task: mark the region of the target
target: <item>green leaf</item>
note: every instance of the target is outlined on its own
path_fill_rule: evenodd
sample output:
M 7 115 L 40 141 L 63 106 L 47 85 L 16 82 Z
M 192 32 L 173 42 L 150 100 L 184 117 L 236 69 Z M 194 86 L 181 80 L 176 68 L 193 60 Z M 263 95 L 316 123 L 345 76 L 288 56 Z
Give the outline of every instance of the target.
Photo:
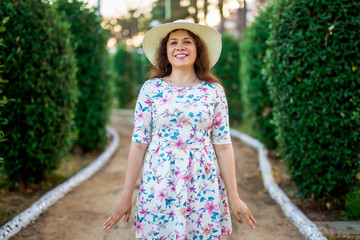
M 2 20 L 2 23 L 5 24 L 9 21 L 10 17 L 8 16 L 6 17 Z

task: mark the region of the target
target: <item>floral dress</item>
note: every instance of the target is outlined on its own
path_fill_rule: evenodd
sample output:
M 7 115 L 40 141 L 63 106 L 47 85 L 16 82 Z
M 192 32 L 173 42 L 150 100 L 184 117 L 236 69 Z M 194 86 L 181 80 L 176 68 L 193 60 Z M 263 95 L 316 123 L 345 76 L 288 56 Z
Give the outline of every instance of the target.
M 221 239 L 221 236 L 231 234 L 232 230 L 229 208 L 224 185 L 214 150 L 213 144 L 227 144 L 231 143 L 229 128 L 228 108 L 224 90 L 220 84 L 203 82 L 191 87 L 177 87 L 169 84 L 158 77 L 157 79 L 146 80 L 140 91 L 136 105 L 132 141 L 140 143 L 150 143 L 146 154 L 139 193 L 137 200 L 134 225 L 137 238 L 146 240 L 155 239 L 183 240 L 198 239 Z

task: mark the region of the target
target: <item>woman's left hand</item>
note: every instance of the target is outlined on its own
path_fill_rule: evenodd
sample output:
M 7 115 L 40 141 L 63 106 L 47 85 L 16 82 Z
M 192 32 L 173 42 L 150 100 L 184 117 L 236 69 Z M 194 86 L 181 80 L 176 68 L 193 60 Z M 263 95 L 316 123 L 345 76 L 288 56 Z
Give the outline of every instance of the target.
M 240 224 L 243 224 L 243 221 L 240 215 L 242 215 L 245 220 L 253 230 L 255 227 L 256 221 L 254 217 L 252 215 L 246 204 L 237 196 L 238 197 L 234 196 L 236 197 L 229 198 L 230 207 L 232 212 Z

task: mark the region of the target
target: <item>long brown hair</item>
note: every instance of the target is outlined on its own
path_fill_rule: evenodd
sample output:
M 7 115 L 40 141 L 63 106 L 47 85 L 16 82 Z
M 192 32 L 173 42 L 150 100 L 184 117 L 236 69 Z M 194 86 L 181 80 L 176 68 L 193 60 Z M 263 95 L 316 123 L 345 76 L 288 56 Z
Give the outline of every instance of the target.
M 148 78 L 162 78 L 170 75 L 172 71 L 172 67 L 167 57 L 167 44 L 170 34 L 174 32 L 179 30 L 183 30 L 187 31 L 190 36 L 194 39 L 197 51 L 197 56 L 194 64 L 195 74 L 200 80 L 212 83 L 216 82 L 222 85 L 221 81 L 215 76 L 210 72 L 210 62 L 207 48 L 205 44 L 200 37 L 188 30 L 182 29 L 175 29 L 166 35 L 166 37 L 162 39 L 159 45 L 157 52 L 156 59 L 156 63 L 157 67 L 153 66 L 148 73 Z

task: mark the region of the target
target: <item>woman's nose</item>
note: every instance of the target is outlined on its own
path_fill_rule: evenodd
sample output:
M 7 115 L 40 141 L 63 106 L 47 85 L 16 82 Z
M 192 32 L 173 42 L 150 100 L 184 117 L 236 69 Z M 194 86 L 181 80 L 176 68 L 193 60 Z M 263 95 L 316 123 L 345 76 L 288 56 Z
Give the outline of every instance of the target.
M 184 49 L 184 45 L 181 43 L 178 44 L 176 49 L 179 50 L 183 50 Z

